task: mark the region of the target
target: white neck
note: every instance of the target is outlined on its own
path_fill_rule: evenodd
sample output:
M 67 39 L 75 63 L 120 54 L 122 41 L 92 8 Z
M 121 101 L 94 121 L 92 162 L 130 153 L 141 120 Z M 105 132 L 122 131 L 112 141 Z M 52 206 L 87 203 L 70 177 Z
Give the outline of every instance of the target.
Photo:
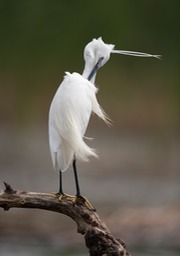
M 83 71 L 82 76 L 87 79 L 93 69 L 93 67 L 91 67 L 85 63 L 85 66 Z M 94 84 L 96 76 L 96 74 L 95 74 L 90 81 L 90 82 Z

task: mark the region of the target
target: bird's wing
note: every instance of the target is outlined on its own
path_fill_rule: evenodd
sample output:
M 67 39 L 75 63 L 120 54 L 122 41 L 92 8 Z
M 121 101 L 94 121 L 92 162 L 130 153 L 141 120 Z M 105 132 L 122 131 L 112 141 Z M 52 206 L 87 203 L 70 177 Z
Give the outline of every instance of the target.
M 96 97 L 96 94 L 94 94 L 92 100 L 92 111 L 98 116 L 109 126 L 111 125 L 111 120 L 104 110 L 103 109 L 99 104 Z M 97 91 L 96 92 L 97 94 Z
M 49 117 L 49 136 L 50 146 L 53 163 L 56 169 L 56 165 L 60 169 L 67 169 L 75 153 L 76 157 L 82 160 L 87 160 L 89 155 L 96 156 L 95 151 L 88 146 L 83 140 L 84 133 L 87 127 L 92 110 L 92 93 L 87 86 L 86 81 L 82 76 L 76 73 L 70 74 L 68 73 L 65 77 L 62 83 L 58 89 L 55 95 L 50 108 Z

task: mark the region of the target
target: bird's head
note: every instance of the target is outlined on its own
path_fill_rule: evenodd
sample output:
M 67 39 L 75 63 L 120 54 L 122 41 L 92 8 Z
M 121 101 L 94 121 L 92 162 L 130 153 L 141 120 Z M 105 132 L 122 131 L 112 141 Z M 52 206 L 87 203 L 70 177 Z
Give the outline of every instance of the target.
M 90 43 L 89 42 L 86 46 L 84 50 L 84 58 L 86 63 L 90 63 L 94 65 L 95 66 L 98 62 L 101 58 L 102 60 L 100 64 L 99 67 L 101 67 L 109 60 L 110 56 L 110 54 L 114 48 L 114 45 L 110 44 L 105 44 L 102 39 L 101 37 L 97 39 L 93 39 Z
M 111 53 L 114 48 L 114 45 L 110 44 L 105 44 L 102 39 L 101 37 L 97 39 L 93 39 L 90 43 L 89 42 L 86 46 L 84 50 L 84 56 L 86 68 L 86 69 L 91 72 L 88 74 L 87 75 L 88 80 L 91 80 L 95 75 L 98 69 L 101 67 L 109 60 L 110 56 Z
M 110 56 L 111 53 L 115 53 L 133 56 L 140 57 L 151 57 L 160 58 L 160 55 L 154 55 L 146 53 L 130 51 L 122 50 L 114 50 L 115 45 L 111 44 L 105 44 L 102 39 L 101 37 L 97 39 L 93 39 L 91 42 L 87 44 L 84 50 L 85 68 L 83 74 L 88 80 L 94 82 L 95 77 L 98 70 L 101 67 L 109 60 Z

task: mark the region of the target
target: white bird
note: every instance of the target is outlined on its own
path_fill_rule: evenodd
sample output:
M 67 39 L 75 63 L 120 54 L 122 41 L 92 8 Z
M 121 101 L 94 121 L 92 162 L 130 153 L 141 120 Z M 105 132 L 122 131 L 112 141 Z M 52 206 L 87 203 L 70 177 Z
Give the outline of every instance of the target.
M 76 159 L 87 161 L 90 156 L 98 157 L 95 150 L 89 147 L 84 141 L 84 137 L 89 121 L 92 112 L 104 120 L 105 124 L 110 124 L 110 121 L 106 114 L 100 106 L 97 100 L 96 95 L 98 90 L 94 84 L 97 71 L 101 67 L 109 60 L 111 53 L 116 53 L 144 57 L 153 57 L 160 58 L 160 55 L 153 55 L 145 53 L 133 52 L 118 50 L 114 50 L 114 45 L 104 43 L 101 38 L 97 39 L 94 39 L 86 45 L 84 52 L 85 66 L 82 75 L 78 73 L 71 73 L 67 72 L 52 101 L 49 113 L 49 140 L 51 156 L 54 169 L 59 172 L 60 175 L 59 190 L 57 194 L 64 195 L 62 187 L 62 172 L 66 171 L 71 163 L 73 164 L 76 188 L 76 197 L 81 197 L 81 196 L 76 167 Z

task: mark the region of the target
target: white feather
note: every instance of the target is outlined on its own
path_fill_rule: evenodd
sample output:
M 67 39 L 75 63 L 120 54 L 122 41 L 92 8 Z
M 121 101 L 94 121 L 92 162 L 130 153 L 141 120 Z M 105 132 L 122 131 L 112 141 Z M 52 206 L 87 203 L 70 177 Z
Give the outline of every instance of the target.
M 71 73 L 67 73 L 63 81 L 59 87 L 57 91 L 51 104 L 49 115 L 49 137 L 51 153 L 54 169 L 64 171 L 69 167 L 74 155 L 80 160 L 87 161 L 89 156 L 97 157 L 95 150 L 91 148 L 84 142 L 83 137 L 85 133 L 90 117 L 91 113 L 94 112 L 107 123 L 109 123 L 106 116 L 104 112 L 99 105 L 96 98 L 97 88 L 90 82 L 81 75 L 77 73 L 69 74 Z
M 95 150 L 91 148 L 84 142 L 85 134 L 89 121 L 91 113 L 93 112 L 106 122 L 106 124 L 110 125 L 110 120 L 97 101 L 96 94 L 98 90 L 95 86 L 94 83 L 97 71 L 101 67 L 109 60 L 111 53 L 115 53 L 128 55 L 142 57 L 151 57 L 160 58 L 160 55 L 153 55 L 145 53 L 120 50 L 114 50 L 114 44 L 106 44 L 102 41 L 102 37 L 94 40 L 87 44 L 84 50 L 85 67 L 82 75 L 75 73 L 71 74 L 67 72 L 52 101 L 49 113 L 49 140 L 51 153 L 54 169 L 58 171 L 65 171 L 69 166 L 72 161 L 74 156 L 78 159 L 85 161 L 87 161 L 89 156 L 97 157 Z

